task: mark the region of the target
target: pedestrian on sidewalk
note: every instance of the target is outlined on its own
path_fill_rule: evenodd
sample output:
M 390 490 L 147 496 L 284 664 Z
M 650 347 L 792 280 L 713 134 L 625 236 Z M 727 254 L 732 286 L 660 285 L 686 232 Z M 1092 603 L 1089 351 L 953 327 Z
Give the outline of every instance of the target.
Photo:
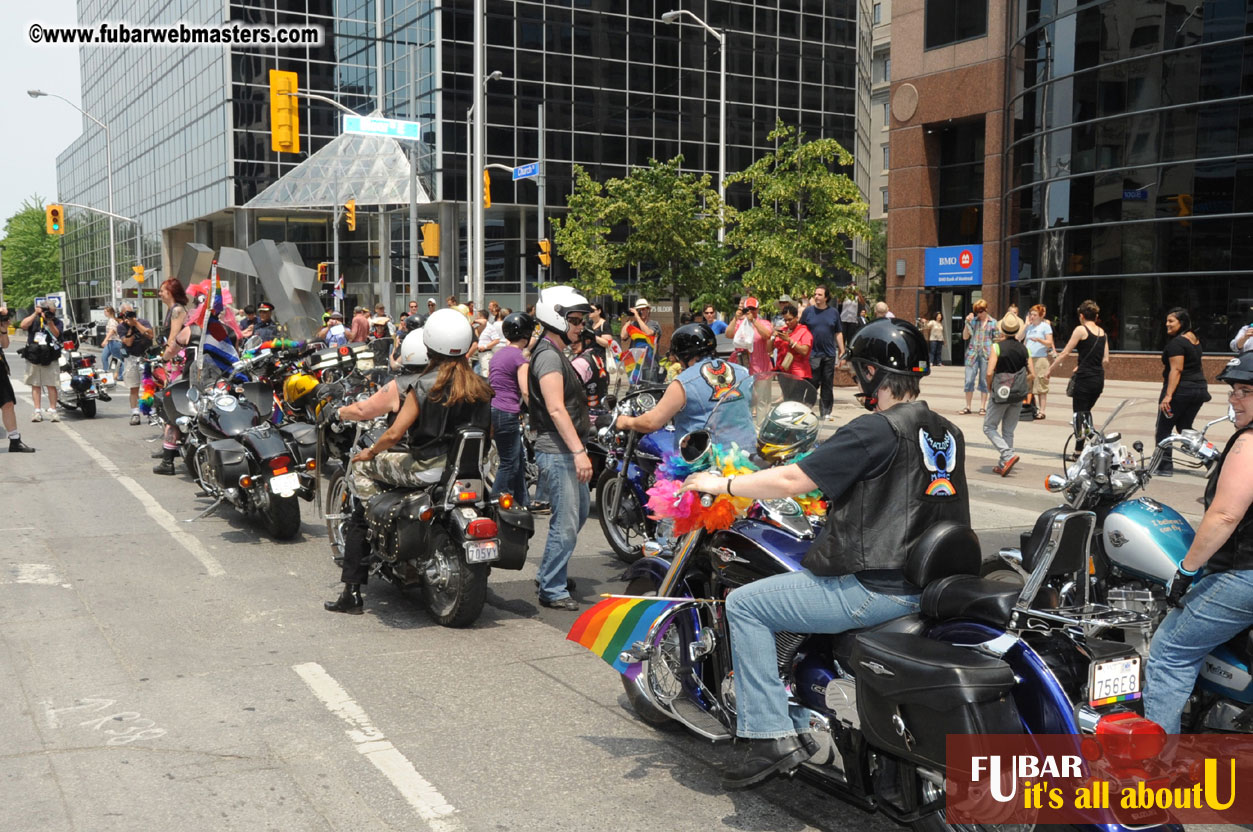
M 811 377 L 819 389 L 820 418 L 833 421 L 833 376 L 844 352 L 846 340 L 842 329 L 841 311 L 830 304 L 831 296 L 827 286 L 821 285 L 815 288 L 813 295 L 814 303 L 800 314 L 800 329 L 807 329 L 812 336 L 812 350 L 792 349 L 794 360 L 791 368 L 779 367 L 783 372 L 802 378 Z M 808 365 L 809 375 L 796 368 L 795 362 L 802 362 Z M 795 307 L 789 306 L 784 309 L 785 319 L 789 308 L 795 313 Z M 804 340 L 794 335 L 791 340 Z
M 1023 399 L 1034 382 L 1034 369 L 1026 348 L 1016 337 L 1022 326 L 1020 319 L 1010 312 L 999 322 L 997 339 L 993 344 L 989 354 L 986 382 L 992 393 L 983 424 L 984 434 L 999 453 L 999 462 L 992 472 L 1006 477 L 1019 460 L 1013 449 L 1015 431 L 1020 419 Z M 1021 396 L 1014 389 L 1019 373 L 1026 373 L 1027 382 Z
M 52 422 L 60 421 L 57 409 L 57 399 L 60 381 L 59 375 L 60 335 L 63 325 L 51 303 L 46 300 L 21 322 L 19 327 L 27 332 L 27 345 L 25 355 L 27 366 L 24 382 L 30 386 L 34 410 L 32 421 L 39 422 L 44 419 L 40 411 L 42 390 L 46 388 L 49 401 L 48 415 Z
M 981 396 L 980 415 L 986 415 L 988 392 L 986 384 L 987 366 L 992 345 L 998 331 L 996 320 L 991 317 L 986 300 L 980 299 L 973 303 L 971 312 L 967 314 L 963 328 L 962 337 L 966 342 L 964 387 L 965 397 L 965 406 L 958 414 L 970 414 L 976 382 Z
M 936 313 L 933 319 L 924 323 L 921 329 L 927 335 L 930 355 L 930 363 L 933 368 L 942 366 L 942 355 L 945 338 L 945 328 L 943 318 L 943 311 Z
M 1182 432 L 1191 429 L 1201 407 L 1211 399 L 1202 365 L 1202 349 L 1199 339 L 1193 331 L 1190 316 L 1186 308 L 1176 307 L 1167 313 L 1165 325 L 1168 340 L 1162 352 L 1163 374 L 1163 387 L 1159 401 L 1155 441 L 1158 445 L 1175 430 Z M 1166 449 L 1156 472 L 1158 476 L 1173 476 L 1173 459 L 1171 449 Z
M 1076 444 L 1075 454 L 1082 452 L 1088 435 L 1092 428 L 1092 416 L 1091 412 L 1103 391 L 1104 381 L 1104 370 L 1109 362 L 1109 346 L 1105 330 L 1098 325 L 1099 307 L 1095 301 L 1089 299 L 1081 303 L 1077 311 L 1080 323 L 1072 333 L 1065 347 L 1046 369 L 1046 377 L 1074 351 L 1078 357 L 1078 365 L 1067 386 L 1067 394 L 1072 400 L 1072 423 Z
M 1049 389 L 1049 379 L 1046 372 L 1049 365 L 1049 355 L 1055 352 L 1052 327 L 1046 318 L 1047 309 L 1044 305 L 1036 304 L 1031 307 L 1028 314 L 1027 328 L 1020 332 L 1020 339 L 1025 345 L 1032 362 L 1034 376 L 1033 395 L 1037 411 L 1035 419 L 1040 420 L 1045 419 L 1046 402 Z
M 492 491 L 493 498 L 504 493 L 512 494 L 518 506 L 527 507 L 530 502 L 526 477 L 522 429 L 522 407 L 529 398 L 528 378 L 529 364 L 524 353 L 536 329 L 536 320 L 525 313 L 509 314 L 501 324 L 502 335 L 508 343 L 497 352 L 489 369 L 489 383 L 494 393 L 491 403 L 492 434 L 497 451 L 498 465 Z
M 120 377 L 125 352 L 116 334 L 118 323 L 114 306 L 106 306 L 104 312 L 106 319 L 106 334 L 101 343 L 102 350 L 100 358 L 101 369 L 116 378 Z M 115 358 L 119 366 L 116 372 L 112 366 Z
M 9 453 L 31 453 L 35 450 L 22 442 L 17 426 L 15 411 L 16 397 L 10 378 L 9 368 L 3 350 L 9 346 L 8 328 L 11 315 L 6 305 L 0 304 L 0 417 L 9 440 Z

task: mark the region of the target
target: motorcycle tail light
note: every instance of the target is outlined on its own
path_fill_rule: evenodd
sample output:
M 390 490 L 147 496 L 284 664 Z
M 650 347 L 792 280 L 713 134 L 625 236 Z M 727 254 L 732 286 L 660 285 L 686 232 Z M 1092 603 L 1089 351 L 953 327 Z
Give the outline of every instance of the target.
M 475 539 L 487 539 L 496 537 L 498 529 L 495 521 L 489 518 L 477 518 L 469 523 L 466 528 L 466 533 L 468 537 Z
M 504 509 L 511 509 L 515 503 L 511 494 L 502 494 L 498 501 L 499 506 Z
M 292 461 L 290 457 L 286 455 L 279 455 L 267 461 L 267 465 L 271 470 L 272 474 L 279 475 L 287 473 Z
M 1115 740 L 1119 755 L 1127 759 L 1143 760 L 1155 758 L 1160 755 L 1165 746 L 1166 740 L 1165 730 L 1155 722 L 1130 711 L 1125 711 L 1103 715 L 1097 722 L 1094 732 L 1098 737 L 1107 737 Z
M 478 497 L 478 493 L 474 491 L 462 491 L 457 493 L 457 498 L 459 502 L 470 502 L 477 501 Z
M 74 348 L 74 343 L 71 341 L 66 341 L 62 343 L 62 348 L 66 351 L 72 351 Z

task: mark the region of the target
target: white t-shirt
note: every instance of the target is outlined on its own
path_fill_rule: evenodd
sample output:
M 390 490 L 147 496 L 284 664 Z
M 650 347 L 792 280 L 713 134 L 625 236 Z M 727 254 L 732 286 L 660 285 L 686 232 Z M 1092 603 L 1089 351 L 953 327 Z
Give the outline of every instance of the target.
M 489 345 L 494 340 L 499 342 L 490 350 L 494 352 L 497 349 L 505 345 L 501 328 L 501 323 L 493 321 L 484 326 L 483 330 L 478 340 L 478 345 L 481 350 L 487 350 Z

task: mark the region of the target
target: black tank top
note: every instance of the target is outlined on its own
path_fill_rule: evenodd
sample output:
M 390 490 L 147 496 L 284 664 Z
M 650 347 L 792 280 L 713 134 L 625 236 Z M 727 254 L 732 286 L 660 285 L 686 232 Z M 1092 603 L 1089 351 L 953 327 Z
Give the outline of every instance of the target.
M 1096 336 L 1085 324 L 1084 327 L 1089 336 L 1078 342 L 1076 349 L 1078 357 L 1078 366 L 1074 375 L 1078 377 L 1097 378 L 1103 378 L 1103 364 L 1106 335 Z

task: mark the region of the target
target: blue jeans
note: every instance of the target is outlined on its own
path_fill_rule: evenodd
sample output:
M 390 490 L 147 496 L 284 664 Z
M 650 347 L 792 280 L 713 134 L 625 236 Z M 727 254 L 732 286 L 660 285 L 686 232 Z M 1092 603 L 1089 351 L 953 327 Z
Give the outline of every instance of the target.
M 497 448 L 498 464 L 492 492 L 494 498 L 503 493 L 511 494 L 519 506 L 526 506 L 529 502 L 525 478 L 520 415 L 493 408 L 492 416 L 493 440 Z
M 1145 716 L 1163 727 L 1169 735 L 1179 733 L 1182 710 L 1195 685 L 1203 660 L 1208 653 L 1253 624 L 1253 569 L 1206 574 L 1183 597 L 1182 606 L 1171 611 L 1162 622 L 1152 640 L 1146 673 Z
M 574 549 L 578 534 L 586 521 L 590 507 L 590 495 L 588 485 L 577 480 L 574 455 L 550 453 L 537 453 L 540 484 L 552 507 L 548 535 L 538 572 L 539 598 L 545 601 L 553 601 L 568 597 L 567 582 L 567 568 Z
M 798 729 L 788 711 L 788 695 L 778 672 L 775 632 L 786 631 L 798 633 L 837 633 L 871 626 L 919 611 L 919 595 L 899 596 L 870 592 L 852 575 L 822 577 L 805 570 L 759 580 L 730 592 L 726 605 L 734 667 L 738 736 L 754 739 L 774 739 L 809 730 L 807 724 Z
M 964 385 L 964 392 L 971 393 L 975 390 L 975 383 L 977 379 L 979 393 L 984 394 L 989 393 L 986 380 L 988 355 L 977 355 L 973 358 L 967 357 L 965 368 Z
M 120 341 L 114 340 L 105 345 L 101 353 L 100 360 L 100 366 L 102 370 L 111 373 L 113 372 L 110 366 L 110 360 L 116 358 L 120 364 L 124 362 L 125 356 L 124 348 Z M 120 376 L 121 367 L 119 367 L 118 376 Z

